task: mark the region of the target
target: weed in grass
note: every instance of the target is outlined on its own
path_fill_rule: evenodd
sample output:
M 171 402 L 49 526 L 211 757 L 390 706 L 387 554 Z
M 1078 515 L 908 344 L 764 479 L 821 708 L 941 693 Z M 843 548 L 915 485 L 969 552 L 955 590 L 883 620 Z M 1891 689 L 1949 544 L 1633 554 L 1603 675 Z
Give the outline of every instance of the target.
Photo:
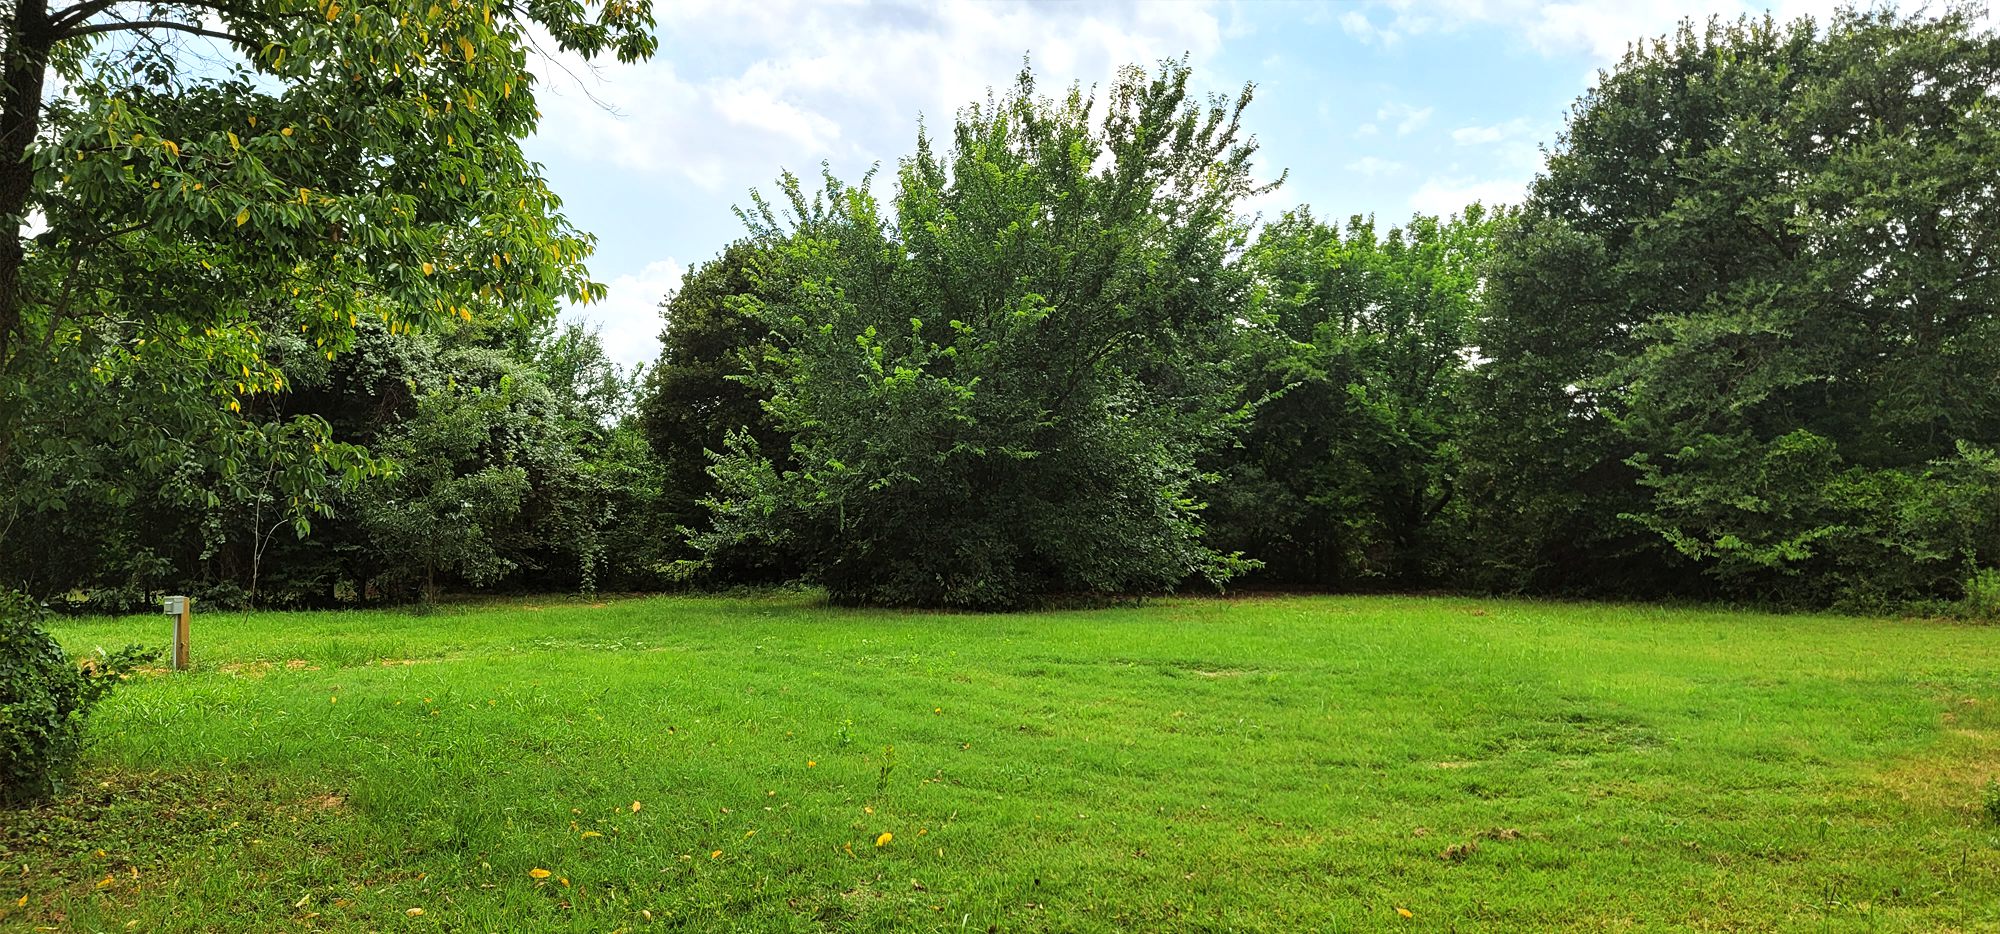
M 876 788 L 878 796 L 885 794 L 887 790 L 891 776 L 895 768 L 895 754 L 893 746 L 884 746 L 878 769 Z

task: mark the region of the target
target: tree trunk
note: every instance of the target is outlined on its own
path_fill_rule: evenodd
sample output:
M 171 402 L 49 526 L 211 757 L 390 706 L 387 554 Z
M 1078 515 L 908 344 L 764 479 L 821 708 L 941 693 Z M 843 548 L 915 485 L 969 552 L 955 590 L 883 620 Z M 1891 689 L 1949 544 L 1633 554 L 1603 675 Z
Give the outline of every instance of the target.
M 0 227 L 0 306 L 0 374 L 5 374 L 20 341 L 23 310 L 28 300 L 23 287 L 24 242 L 21 235 L 33 182 L 33 169 L 26 157 L 38 128 L 49 51 L 55 40 L 49 19 L 47 0 L 16 0 L 13 21 L 5 38 L 4 65 L 0 65 Z
M 11 459 L 23 411 L 16 358 L 26 337 L 22 329 L 24 308 L 29 300 L 23 286 L 24 246 L 21 235 L 33 182 L 33 168 L 27 161 L 28 149 L 37 134 L 48 55 L 56 37 L 48 16 L 47 0 L 15 0 L 12 23 L 8 23 L 0 60 L 0 476 Z

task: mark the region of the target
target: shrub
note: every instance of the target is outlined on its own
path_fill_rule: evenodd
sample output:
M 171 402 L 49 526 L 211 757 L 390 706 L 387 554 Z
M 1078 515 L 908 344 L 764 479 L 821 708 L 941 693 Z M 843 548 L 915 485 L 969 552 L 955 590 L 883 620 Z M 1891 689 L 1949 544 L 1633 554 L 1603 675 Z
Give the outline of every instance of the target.
M 2000 569 L 1987 568 L 1976 571 L 1965 581 L 1963 598 L 1960 605 L 1960 613 L 1969 618 L 1993 621 L 2000 621 Z
M 73 768 L 81 748 L 82 727 L 87 713 L 134 666 L 158 656 L 135 645 L 86 660 L 80 667 L 71 663 L 57 642 L 40 625 L 44 610 L 26 596 L 0 591 L 0 803 L 14 805 L 56 793 Z

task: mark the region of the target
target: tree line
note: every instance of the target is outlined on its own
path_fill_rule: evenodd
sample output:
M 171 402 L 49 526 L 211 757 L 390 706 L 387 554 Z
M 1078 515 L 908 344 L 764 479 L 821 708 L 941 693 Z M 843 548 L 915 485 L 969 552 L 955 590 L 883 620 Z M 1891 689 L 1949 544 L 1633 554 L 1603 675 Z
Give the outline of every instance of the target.
M 279 128 L 315 123 L 252 85 L 217 87 L 208 106 L 161 93 L 147 105 L 217 126 L 170 151 L 106 84 L 101 113 L 62 113 L 95 141 L 50 148 L 47 217 L 23 268 L 90 315 L 43 297 L 0 355 L 10 373 L 0 583 L 58 603 L 131 607 L 166 589 L 229 604 L 335 606 L 473 587 L 592 590 L 807 581 L 845 603 L 991 609 L 1219 588 L 1433 589 L 1988 614 L 2000 609 L 2000 301 L 1993 270 L 2000 227 L 2000 43 L 1968 6 L 1929 15 L 1844 11 L 1826 22 L 1707 21 L 1637 45 L 1579 101 L 1522 203 L 1395 222 L 1294 210 L 1257 219 L 1243 205 L 1274 188 L 1253 172 L 1252 89 L 1214 98 L 1193 93 L 1185 61 L 1124 70 L 1105 89 L 1044 91 L 1027 68 L 878 178 L 782 178 L 740 210 L 747 234 L 692 270 L 665 303 L 659 361 L 622 374 L 588 330 L 550 325 L 557 294 L 588 298 L 585 238 L 563 225 L 544 186 L 506 152 L 384 163 L 299 150 Z M 445 120 L 439 98 L 384 83 L 375 139 Z M 294 192 L 272 202 L 199 195 L 198 146 L 226 191 Z M 617 25 L 577 33 L 585 51 L 644 54 Z M 520 125 L 477 109 L 461 140 L 518 133 Z M 151 226 L 106 237 L 128 215 Z M 515 95 L 498 76 L 482 102 Z

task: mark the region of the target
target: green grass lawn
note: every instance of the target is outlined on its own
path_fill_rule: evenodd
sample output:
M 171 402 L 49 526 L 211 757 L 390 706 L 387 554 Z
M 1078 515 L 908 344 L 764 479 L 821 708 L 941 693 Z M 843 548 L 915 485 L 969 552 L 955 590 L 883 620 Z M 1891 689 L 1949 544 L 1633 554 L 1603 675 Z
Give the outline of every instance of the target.
M 2000 832 L 1982 808 L 1983 786 L 2000 771 L 2000 630 L 1946 623 L 1447 598 L 1294 598 L 1160 601 L 1142 607 L 1006 616 L 909 614 L 828 609 L 806 596 L 511 601 L 418 616 L 387 612 L 196 615 L 196 672 L 138 677 L 104 706 L 76 793 L 32 812 L 0 815 L 0 929 L 118 931 L 1112 930 L 1587 929 L 2000 930 Z M 164 616 L 62 622 L 57 634 L 72 651 L 166 637 Z

